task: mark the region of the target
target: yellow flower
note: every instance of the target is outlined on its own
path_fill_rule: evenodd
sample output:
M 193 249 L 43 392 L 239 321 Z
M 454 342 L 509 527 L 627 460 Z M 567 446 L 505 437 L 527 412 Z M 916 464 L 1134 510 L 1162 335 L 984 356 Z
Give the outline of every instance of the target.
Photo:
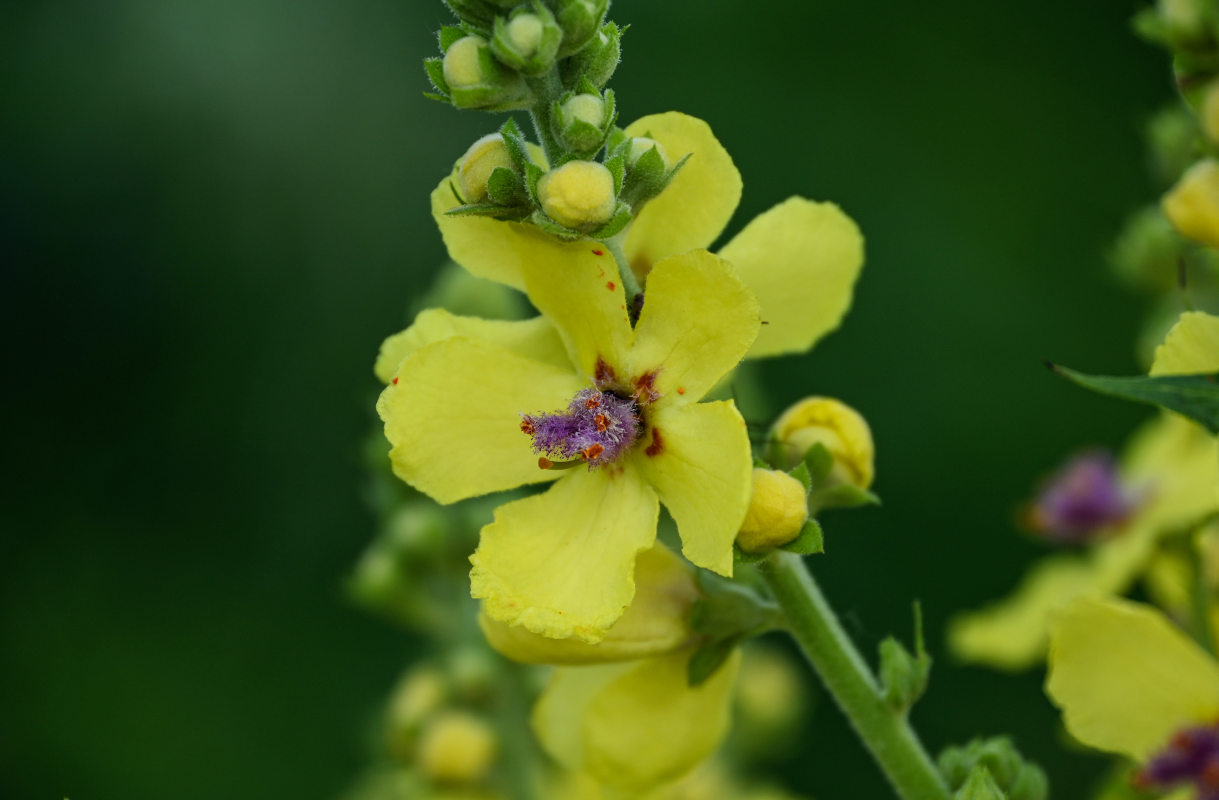
M 1177 184 L 1162 198 L 1162 207 L 1165 214 L 1179 233 L 1188 238 L 1215 247 L 1219 247 L 1219 164 L 1210 158 L 1199 162 L 1186 171 Z
M 831 474 L 837 482 L 850 484 L 868 490 L 874 478 L 875 449 L 870 429 L 865 419 L 856 410 L 833 398 L 812 396 L 804 399 L 791 406 L 777 419 L 772 428 L 773 434 L 780 444 L 782 456 L 787 460 L 781 465 L 789 468 L 798 464 L 812 445 L 823 444 L 835 459 Z
M 863 263 L 863 241 L 856 225 L 836 205 L 792 197 L 758 216 L 720 250 L 719 255 L 732 263 L 741 279 L 759 299 L 764 326 L 746 357 L 762 357 L 804 351 L 837 326 L 850 305 L 853 286 Z M 660 145 L 659 151 L 676 160 L 691 155 L 669 186 L 658 196 L 647 202 L 624 233 L 623 250 L 636 275 L 644 280 L 664 258 L 711 246 L 723 231 L 741 198 L 741 177 L 731 159 L 705 122 L 674 111 L 642 118 L 625 129 L 629 137 L 647 137 Z M 525 289 L 524 265 L 535 258 L 553 263 L 562 243 L 538 233 L 528 225 L 469 216 L 454 216 L 444 213 L 459 204 L 446 177 L 432 194 L 432 209 L 452 259 L 476 275 Z
M 949 627 L 949 646 L 961 658 L 1007 669 L 1027 668 L 1041 659 L 1046 649 L 1048 617 L 1054 609 L 1077 597 L 1123 593 L 1146 568 L 1162 535 L 1185 529 L 1219 510 L 1219 442 L 1201 427 L 1177 415 L 1165 412 L 1138 431 L 1128 445 L 1122 464 L 1123 482 L 1145 492 L 1144 502 L 1120 530 L 1083 556 L 1063 555 L 1043 559 L 1027 575 L 1014 594 L 985 609 L 960 616 Z M 1183 314 L 1156 352 L 1151 375 L 1219 372 L 1219 318 L 1197 312 Z
M 1219 665 L 1155 609 L 1115 598 L 1078 599 L 1055 614 L 1052 625 L 1046 692 L 1063 711 L 1065 725 L 1074 737 L 1085 744 L 1144 762 L 1166 746 L 1175 734 L 1191 726 L 1213 725 L 1219 716 Z
M 687 252 L 656 264 L 636 327 L 630 325 L 614 259 L 592 242 L 556 242 L 535 229 L 495 222 L 511 234 L 498 240 L 497 263 L 514 265 L 532 302 L 545 316 L 520 322 L 488 321 L 429 311 L 383 346 L 376 371 L 389 382 L 378 403 L 396 475 L 443 503 L 542 481 L 558 480 L 547 492 L 500 506 L 472 558 L 472 592 L 490 617 L 557 638 L 601 639 L 632 599 L 635 556 L 654 542 L 659 500 L 676 520 L 686 557 L 698 565 L 730 576 L 733 562 L 732 544 L 749 502 L 751 462 L 748 436 L 742 417 L 731 402 L 696 402 L 747 353 L 760 325 L 757 303 L 727 262 L 705 251 Z M 624 432 L 609 463 L 599 451 L 582 453 L 595 468 L 541 469 L 521 416 L 561 410 L 583 391 L 615 407 Z

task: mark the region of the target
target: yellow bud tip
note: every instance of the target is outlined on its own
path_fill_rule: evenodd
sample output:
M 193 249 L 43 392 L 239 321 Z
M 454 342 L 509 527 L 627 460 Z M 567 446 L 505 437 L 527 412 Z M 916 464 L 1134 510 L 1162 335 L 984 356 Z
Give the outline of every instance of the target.
M 445 700 L 447 689 L 443 676 L 436 669 L 422 668 L 412 671 L 404 678 L 395 691 L 390 702 L 389 715 L 392 726 L 400 728 L 414 728 L 435 711 Z
M 745 552 L 761 552 L 787 544 L 795 539 L 808 518 L 808 512 L 805 487 L 798 480 L 784 472 L 756 467 L 753 471 L 753 492 L 750 504 L 736 541 Z
M 591 94 L 578 94 L 565 101 L 562 106 L 563 117 L 569 120 L 579 120 L 595 127 L 600 128 L 604 122 L 605 112 L 605 104 L 599 96 Z
M 1163 197 L 1162 206 L 1164 213 L 1180 234 L 1190 239 L 1215 247 L 1219 247 L 1219 163 L 1209 158 L 1199 162 L 1186 171 L 1175 187 Z
M 525 13 L 516 16 L 509 22 L 506 28 L 507 39 L 516 53 L 526 58 L 534 54 L 540 46 L 544 31 L 543 21 L 536 14 Z
M 417 759 L 420 769 L 431 780 L 442 783 L 473 783 L 485 776 L 495 758 L 496 742 L 494 734 L 489 725 L 477 717 L 462 712 L 446 712 L 435 717 L 427 727 L 420 742 Z
M 453 43 L 444 54 L 443 69 L 444 79 L 451 89 L 461 89 L 477 87 L 484 82 L 480 63 L 482 50 L 487 46 L 487 42 L 479 36 L 467 36 Z
M 516 171 L 515 165 L 500 134 L 496 133 L 481 137 L 470 147 L 460 161 L 459 174 L 459 183 L 465 203 L 482 203 L 488 199 L 487 186 L 492 171 L 499 166 Z
M 600 226 L 612 217 L 616 204 L 615 190 L 613 176 L 605 166 L 596 162 L 575 160 L 567 163 L 543 176 L 538 185 L 538 192 L 544 212 L 554 221 L 571 229 L 585 229 Z
M 629 165 L 634 166 L 642 156 L 654 147 L 655 147 L 662 160 L 666 170 L 671 166 L 671 162 L 669 158 L 666 150 L 661 143 L 648 137 L 633 137 L 630 142 L 630 147 L 627 158 Z
M 840 483 L 848 483 L 862 489 L 869 489 L 874 477 L 874 445 L 870 429 L 865 419 L 851 407 L 833 398 L 813 396 L 799 401 L 784 412 L 774 424 L 773 431 L 780 444 L 783 463 L 790 467 L 799 463 L 809 448 L 817 444 L 823 445 L 835 459 L 831 479 Z

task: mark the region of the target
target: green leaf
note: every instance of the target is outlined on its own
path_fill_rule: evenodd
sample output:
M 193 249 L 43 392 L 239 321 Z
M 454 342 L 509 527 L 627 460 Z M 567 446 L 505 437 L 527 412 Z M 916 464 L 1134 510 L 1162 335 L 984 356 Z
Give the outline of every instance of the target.
M 698 648 L 691 656 L 687 666 L 687 677 L 689 686 L 696 687 L 708 680 L 726 661 L 739 643 L 740 638 L 730 638 L 710 642 Z
M 879 645 L 880 665 L 879 671 L 883 694 L 887 703 L 897 712 L 904 713 L 922 696 L 928 684 L 932 661 L 925 648 L 922 626 L 921 606 L 916 602 L 914 606 L 914 624 L 915 652 L 913 656 L 895 637 L 888 637 Z
M 815 490 L 810 497 L 810 504 L 814 511 L 831 508 L 852 508 L 867 505 L 880 505 L 880 498 L 872 493 L 850 484 L 837 484 L 821 489 Z
M 443 60 L 440 58 L 429 58 L 424 60 L 424 67 L 430 81 L 436 90 L 443 96 L 445 101 L 448 102 L 450 91 L 444 78 L 443 69 Z
M 816 519 L 810 517 L 805 523 L 796 539 L 784 545 L 780 549 L 802 555 L 807 555 L 824 553 L 824 546 L 823 531 Z
M 450 48 L 452 44 L 468 35 L 466 31 L 459 27 L 453 26 L 442 26 L 438 34 L 439 42 L 442 52 L 446 52 Z
M 1056 364 L 1046 363 L 1051 370 L 1082 387 L 1098 393 L 1130 401 L 1154 405 L 1181 414 L 1205 427 L 1210 433 L 1219 435 L 1219 373 L 1192 375 L 1121 377 L 1087 375 Z

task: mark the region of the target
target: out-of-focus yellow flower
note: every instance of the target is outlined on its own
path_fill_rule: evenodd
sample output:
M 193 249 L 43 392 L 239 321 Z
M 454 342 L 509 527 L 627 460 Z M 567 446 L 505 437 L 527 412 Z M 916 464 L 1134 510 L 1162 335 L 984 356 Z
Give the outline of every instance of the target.
M 587 242 L 561 243 L 517 225 L 514 235 L 527 244 L 498 253 L 499 262 L 518 264 L 531 300 L 546 316 L 517 323 L 461 318 L 437 310 L 421 314 L 411 328 L 385 341 L 376 370 L 389 383 L 378 402 L 396 475 L 442 503 L 532 483 L 559 479 L 547 492 L 500 506 L 472 558 L 471 589 L 490 617 L 557 638 L 601 639 L 632 599 L 634 558 L 654 541 L 659 501 L 664 502 L 677 523 L 686 557 L 696 564 L 730 576 L 733 562 L 732 544 L 748 506 L 752 465 L 747 430 L 733 402 L 697 402 L 745 355 L 759 327 L 757 304 L 728 263 L 705 251 L 687 252 L 656 265 L 636 327 L 630 325 L 614 261 L 602 248 Z M 536 445 L 568 446 L 553 430 L 547 439 L 527 420 L 537 412 L 559 411 L 587 393 L 577 412 L 596 420 L 606 444 L 580 450 L 573 470 L 540 469 Z M 532 246 L 538 238 L 548 241 L 543 250 Z
M 792 197 L 756 218 L 719 251 L 759 300 L 764 325 L 747 357 L 760 357 L 806 351 L 820 338 L 837 327 L 850 305 L 854 283 L 863 264 L 863 240 L 856 225 L 836 205 Z M 622 247 L 635 274 L 642 279 L 667 257 L 711 246 L 723 231 L 741 198 L 742 182 L 734 163 L 704 121 L 674 111 L 642 118 L 626 128 L 627 136 L 653 139 L 672 159 L 691 156 L 666 189 L 645 204 L 626 231 Z M 564 246 L 554 238 L 538 234 L 526 224 L 444 213 L 459 204 L 446 177 L 432 194 L 432 209 L 452 259 L 477 275 L 525 289 L 523 265 L 534 259 L 555 260 L 549 251 Z
M 1124 484 L 1146 492 L 1142 504 L 1118 531 L 1082 556 L 1062 555 L 1045 558 L 1032 569 L 1014 594 L 983 610 L 959 616 L 949 627 L 949 646 L 959 657 L 1007 669 L 1023 669 L 1040 661 L 1046 649 L 1048 617 L 1054 609 L 1079 596 L 1098 596 L 1123 593 L 1147 566 L 1162 535 L 1188 529 L 1219 509 L 1219 442 L 1202 427 L 1166 411 L 1137 431 L 1126 449 L 1121 470 Z M 1156 352 L 1151 375 L 1219 372 L 1219 318 L 1197 312 L 1183 314 Z
M 738 545 L 746 552 L 761 552 L 779 547 L 792 541 L 797 537 L 808 518 L 807 491 L 801 482 L 785 472 L 755 467 L 753 471 L 753 490 L 749 507 L 737 538 Z
M 789 407 L 773 424 L 772 433 L 779 443 L 782 466 L 791 467 L 799 463 L 810 448 L 817 444 L 823 445 L 835 459 L 831 477 L 836 482 L 852 484 L 862 489 L 869 489 L 874 478 L 875 447 L 870 429 L 865 419 L 853 408 L 833 398 L 813 396 L 801 400 Z
M 485 721 L 470 714 L 452 711 L 436 715 L 429 722 L 423 732 L 417 755 L 417 763 L 425 775 L 433 781 L 443 783 L 473 783 L 484 777 L 494 760 L 496 751 L 495 734 Z
M 1162 206 L 1165 214 L 1179 233 L 1188 238 L 1215 247 L 1219 247 L 1219 163 L 1210 158 L 1197 163 L 1187 171 L 1176 185 L 1163 197 Z

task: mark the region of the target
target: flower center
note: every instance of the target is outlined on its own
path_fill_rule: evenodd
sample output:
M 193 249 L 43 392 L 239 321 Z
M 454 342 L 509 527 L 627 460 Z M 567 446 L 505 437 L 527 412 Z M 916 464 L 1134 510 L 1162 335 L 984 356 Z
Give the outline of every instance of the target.
M 615 463 L 638 441 L 644 428 L 637 401 L 594 388 L 589 388 L 578 393 L 563 412 L 521 415 L 521 430 L 531 437 L 534 451 L 540 454 L 539 465 L 545 468 L 573 466 L 585 463 L 592 469 Z
M 1120 480 L 1112 458 L 1107 453 L 1095 451 L 1078 455 L 1061 468 L 1042 488 L 1031 509 L 1030 521 L 1034 529 L 1051 540 L 1064 544 L 1076 544 L 1088 542 L 1096 533 L 1125 521 L 1135 508 L 1138 499 Z
M 1135 777 L 1135 784 L 1145 788 L 1165 789 L 1181 785 L 1192 785 L 1198 789 L 1197 800 L 1219 800 L 1219 726 L 1201 726 L 1182 730 L 1174 735 L 1168 746 L 1155 755 L 1150 761 Z

